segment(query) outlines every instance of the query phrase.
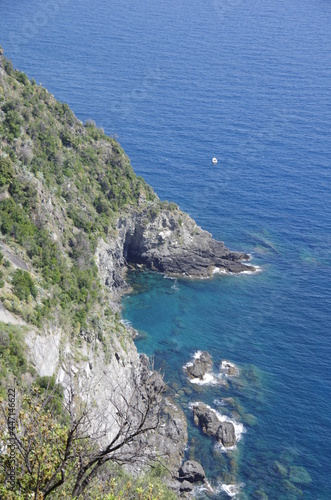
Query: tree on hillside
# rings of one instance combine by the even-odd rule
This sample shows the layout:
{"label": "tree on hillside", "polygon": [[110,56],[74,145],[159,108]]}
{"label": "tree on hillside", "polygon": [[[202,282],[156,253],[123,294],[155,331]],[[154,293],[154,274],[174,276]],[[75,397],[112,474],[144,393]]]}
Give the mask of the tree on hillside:
{"label": "tree on hillside", "polygon": [[[10,500],[28,498],[39,500],[50,498],[62,488],[70,492],[73,498],[79,498],[98,475],[107,462],[119,464],[149,463],[156,458],[154,451],[147,446],[143,436],[157,429],[160,421],[160,411],[161,395],[164,390],[164,382],[159,374],[146,369],[143,379],[135,377],[133,370],[129,391],[123,386],[115,386],[111,379],[106,380],[111,386],[112,397],[108,398],[107,414],[97,415],[89,403],[83,401],[76,392],[73,383],[68,387],[61,415],[56,416],[55,408],[58,403],[58,392],[48,387],[45,391],[34,387],[27,396],[17,397],[18,410],[14,429],[8,419],[8,405],[6,401],[1,401],[0,431],[0,447],[2,451],[0,475],[0,497]],[[9,477],[10,463],[9,444],[12,438],[15,444],[16,478],[14,489]],[[89,393],[93,395],[93,388],[89,387]]]}

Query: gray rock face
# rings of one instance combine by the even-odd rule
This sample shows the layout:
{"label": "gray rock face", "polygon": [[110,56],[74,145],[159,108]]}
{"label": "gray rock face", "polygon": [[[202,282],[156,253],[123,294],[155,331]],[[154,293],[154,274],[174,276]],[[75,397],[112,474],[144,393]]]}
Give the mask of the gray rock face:
{"label": "gray rock face", "polygon": [[179,475],[181,479],[185,482],[187,481],[191,483],[200,481],[204,481],[204,480],[206,476],[204,470],[201,465],[197,462],[193,460],[189,460],[185,462],[184,462],[179,471]]}
{"label": "gray rock face", "polygon": [[117,221],[116,236],[112,235],[107,243],[100,241],[96,256],[99,269],[105,281],[113,290],[123,290],[125,286],[124,274],[127,264],[143,265],[150,269],[166,273],[175,276],[208,277],[212,275],[215,268],[225,271],[236,273],[256,269],[252,266],[245,265],[240,261],[250,259],[247,254],[231,251],[225,247],[224,243],[213,239],[211,234],[201,229],[189,216],[178,209],[161,208],[159,203],[144,208],[139,212],[129,212]]}
{"label": "gray rock face", "polygon": [[193,407],[193,413],[194,421],[197,426],[200,426],[203,432],[208,435],[214,436],[223,446],[228,447],[234,446],[236,443],[235,429],[233,424],[230,422],[221,422],[218,417],[216,413],[207,405],[203,403],[196,403]]}
{"label": "gray rock face", "polygon": [[198,358],[194,359],[193,363],[186,366],[186,370],[188,375],[191,379],[198,378],[202,380],[206,374],[211,372],[213,362],[211,357],[208,352],[204,351]]}
{"label": "gray rock face", "polygon": [[180,491],[183,492],[190,492],[192,491],[194,487],[192,483],[186,480],[184,480],[180,485]]}
{"label": "gray rock face", "polygon": [[211,234],[203,230],[187,215],[176,209],[172,211],[164,208],[159,214],[149,217],[148,212],[137,218],[134,231],[127,231],[124,247],[124,253],[129,262],[143,264],[148,267],[172,275],[183,275],[197,277],[211,275],[215,267],[237,273],[248,269],[240,261],[249,257],[242,253],[232,252],[225,247],[224,243],[214,240]]}

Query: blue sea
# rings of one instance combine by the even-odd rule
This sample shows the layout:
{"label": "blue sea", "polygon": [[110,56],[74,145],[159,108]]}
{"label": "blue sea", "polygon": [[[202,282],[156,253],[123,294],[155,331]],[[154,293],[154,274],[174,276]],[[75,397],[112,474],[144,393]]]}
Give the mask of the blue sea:
{"label": "blue sea", "polygon": [[[176,280],[148,272],[132,273],[129,278],[135,291],[123,300],[123,316],[139,330],[137,349],[154,357],[155,366],[162,370],[175,398],[182,406],[189,420],[189,441],[186,456],[200,460],[216,493],[213,498],[225,499],[234,494],[241,499],[297,499],[325,500],[331,498],[331,325],[331,173],[330,166],[331,134],[331,4],[325,0],[203,0],[112,0],[19,0],[0,1],[0,43],[16,66],[47,87],[58,99],[68,103],[82,121],[91,118],[109,134],[115,134],[129,156],[135,171],[151,184],[162,199],[174,200],[202,226],[234,250],[249,252],[262,272],[237,276],[216,275],[212,280]],[[194,426],[190,403],[202,400],[223,415],[241,424],[242,435],[235,450],[224,452]],[[227,385],[193,385],[186,378],[182,368],[198,350],[207,350],[213,357],[216,371],[224,358],[237,365],[240,376],[227,379]],[[219,159],[216,167],[210,160],[215,156]]]}

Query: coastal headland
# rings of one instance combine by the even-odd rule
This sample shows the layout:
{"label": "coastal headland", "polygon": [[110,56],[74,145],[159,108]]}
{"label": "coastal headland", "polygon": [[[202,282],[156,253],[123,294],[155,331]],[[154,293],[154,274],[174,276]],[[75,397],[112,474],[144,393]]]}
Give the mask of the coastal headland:
{"label": "coastal headland", "polygon": [[[216,273],[254,272],[256,268],[248,264],[249,257],[246,253],[232,251],[201,228],[174,203],[162,202],[144,180],[134,174],[128,158],[116,140],[108,136],[90,120],[82,124],[67,105],[59,102],[45,89],[14,68],[4,57],[0,47],[0,170],[1,316],[3,335],[10,344],[21,338],[24,346],[19,352],[23,362],[17,366],[6,359],[1,360],[7,368],[1,381],[1,390],[18,379],[18,392],[27,393],[33,381],[40,384],[40,377],[54,380],[62,389],[65,402],[73,390],[89,412],[92,432],[96,432],[101,420],[105,430],[102,439],[112,441],[122,430],[118,414],[125,413],[130,421],[138,421],[146,398],[153,392],[160,417],[158,425],[145,432],[136,440],[128,441],[126,452],[133,454],[144,448],[166,465],[169,475],[166,481],[180,495],[192,490],[187,484],[194,481],[187,471],[193,469],[195,478],[203,479],[196,464],[183,466],[184,452],[187,441],[187,423],[184,413],[167,391],[161,377],[150,365],[146,356],[138,354],[132,338],[132,331],[124,326],[120,314],[121,295],[129,290],[124,275],[131,266],[144,267],[167,275],[188,278],[210,278]],[[234,444],[236,439],[232,422],[217,423],[215,433],[223,444]],[[149,461],[146,454],[138,463],[131,461],[125,468],[134,474],[139,474]],[[195,408],[195,418],[198,423],[215,416],[205,409]]]}

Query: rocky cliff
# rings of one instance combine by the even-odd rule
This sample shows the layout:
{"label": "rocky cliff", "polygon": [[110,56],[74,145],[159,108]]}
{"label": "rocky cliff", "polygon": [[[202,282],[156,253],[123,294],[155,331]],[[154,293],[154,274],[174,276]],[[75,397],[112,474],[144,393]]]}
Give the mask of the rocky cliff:
{"label": "rocky cliff", "polygon": [[[160,201],[150,187],[133,172],[129,160],[115,139],[107,136],[90,121],[83,124],[74,115],[67,105],[60,102],[4,59],[0,48],[0,281],[0,319],[3,325],[14,324],[26,342],[26,353],[40,376],[55,376],[68,392],[73,386],[84,404],[88,404],[95,422],[102,422],[111,440],[119,429],[116,417],[125,410],[125,401],[135,401],[129,420],[134,420],[149,391],[154,390],[162,383],[158,375],[148,368],[144,356],[139,356],[132,340],[132,333],[124,327],[118,314],[121,294],[126,290],[125,273],[129,265],[137,265],[171,275],[196,278],[211,277],[214,271],[237,273],[255,269],[241,262],[249,259],[246,254],[231,251],[201,228],[174,204]],[[161,402],[161,421],[157,431],[148,432],[139,443],[152,449],[153,453],[163,458],[171,472],[176,475],[182,461],[187,440],[187,428],[184,414],[166,393]],[[10,372],[4,356],[0,361],[0,372],[21,381],[19,390],[24,391],[35,375],[23,362]],[[0,339],[8,343],[13,333],[9,330]],[[6,380],[0,380],[0,391],[6,387]]]}
{"label": "rocky cliff", "polygon": [[161,272],[171,276],[198,278],[211,277],[215,271],[227,273],[237,273],[256,270],[253,266],[242,263],[250,259],[245,253],[231,251],[221,242],[213,239],[211,234],[200,228],[188,214],[184,213],[175,205],[163,204],[158,201],[120,216],[116,222],[116,234],[110,239],[100,241],[96,252],[98,268],[106,283],[115,293],[125,290],[125,274],[128,264],[142,265],[149,269]]}

